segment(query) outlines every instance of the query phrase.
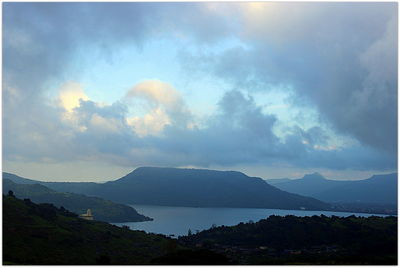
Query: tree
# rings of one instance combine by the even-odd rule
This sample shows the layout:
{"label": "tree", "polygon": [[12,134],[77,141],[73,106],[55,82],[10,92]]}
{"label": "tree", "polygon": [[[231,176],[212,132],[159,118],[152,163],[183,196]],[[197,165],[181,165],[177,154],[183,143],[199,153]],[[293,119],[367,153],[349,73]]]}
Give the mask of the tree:
{"label": "tree", "polygon": [[192,232],[190,228],[188,231],[188,236],[191,236],[192,234]]}
{"label": "tree", "polygon": [[13,191],[11,190],[8,191],[8,196],[15,197]]}

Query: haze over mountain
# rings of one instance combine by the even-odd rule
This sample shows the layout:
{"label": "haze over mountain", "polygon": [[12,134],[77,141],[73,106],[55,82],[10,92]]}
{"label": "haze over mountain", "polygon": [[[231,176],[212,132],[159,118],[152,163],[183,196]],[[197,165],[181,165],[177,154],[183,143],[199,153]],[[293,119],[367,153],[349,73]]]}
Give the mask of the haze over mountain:
{"label": "haze over mountain", "polygon": [[101,184],[93,183],[77,183],[39,182],[42,184],[59,191],[86,194],[100,197],[125,204],[141,204],[175,206],[208,207],[239,207],[262,208],[298,209],[321,210],[329,209],[330,205],[315,199],[285,192],[270,185],[260,178],[249,177],[242,173],[233,171],[222,171],[191,169],[140,167],[127,175],[117,180]]}
{"label": "haze over mountain", "polygon": [[280,182],[273,184],[278,188],[290,192],[312,197],[328,202],[355,202],[368,203],[391,204],[397,204],[397,173],[379,175],[375,175],[365,180],[353,181],[349,180],[345,181],[331,180],[327,179],[318,173],[314,173],[303,176],[303,178]]}
{"label": "haze over mountain", "polygon": [[265,180],[268,184],[273,185],[284,182],[288,182],[292,180],[288,178],[280,178],[278,179],[267,179]]}

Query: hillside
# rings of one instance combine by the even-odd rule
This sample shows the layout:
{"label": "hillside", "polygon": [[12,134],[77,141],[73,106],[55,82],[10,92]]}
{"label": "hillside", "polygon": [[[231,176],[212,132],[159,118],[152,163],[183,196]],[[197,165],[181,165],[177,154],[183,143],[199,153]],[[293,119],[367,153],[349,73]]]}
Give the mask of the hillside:
{"label": "hillside", "polygon": [[88,208],[90,208],[95,216],[95,220],[110,222],[135,222],[153,220],[150,218],[139,214],[136,210],[129,206],[116,203],[96,197],[89,197],[84,195],[78,194],[57,192],[42,185],[38,184],[17,184],[8,179],[3,179],[3,194],[6,194],[11,189],[18,198],[28,198],[37,203],[51,203],[58,207],[62,206],[67,209],[75,213],[80,214],[85,213]]}
{"label": "hillside", "polygon": [[99,264],[122,265],[165,264],[229,264],[225,256],[206,250],[190,250],[178,244],[176,240],[168,238],[162,235],[148,234],[142,231],[133,231],[128,228],[120,227],[103,222],[82,220],[76,215],[64,209],[59,209],[50,204],[36,204],[27,200],[20,200],[15,197],[3,195],[3,264],[34,265],[90,265]]}
{"label": "hillside", "polygon": [[353,216],[347,217],[325,216],[299,217],[289,215],[284,217],[278,216],[272,216],[255,223],[241,223],[235,226],[227,227],[228,226],[215,227],[192,235],[178,238],[183,245],[191,247],[199,247],[226,254],[231,261],[241,264],[256,264],[260,265],[283,264],[317,264],[322,265],[345,264],[349,265],[372,264],[378,265],[389,264],[393,265],[397,264],[397,217],[370,217],[366,218]]}
{"label": "hillside", "polygon": [[160,235],[152,235],[117,227],[106,223],[94,221],[86,221],[73,216],[67,211],[59,209],[49,204],[38,205],[9,196],[3,196],[3,262],[7,263],[24,264],[94,264],[108,263],[113,264],[142,264],[149,263],[152,258],[159,257],[167,253],[169,240]]}
{"label": "hillside", "polygon": [[379,204],[397,204],[397,173],[380,175],[375,175],[370,178],[365,180],[353,181],[350,180],[344,181],[329,180],[317,173],[305,175],[303,178],[273,184],[278,188],[282,190],[307,196],[313,197],[326,202],[356,203]]}
{"label": "hillside", "polygon": [[79,193],[79,194],[92,195],[95,190],[97,186],[101,185],[100,183],[88,182],[48,182],[30,179],[21,177],[11,173],[3,172],[3,179],[8,179],[18,184],[40,184],[48,187],[56,191],[62,192]]}
{"label": "hillside", "polygon": [[328,204],[315,199],[286,192],[270,185],[260,178],[249,177],[242,173],[231,171],[221,171],[196,169],[161,168],[149,167],[142,167],[117,180],[104,183],[83,183],[81,188],[79,183],[57,182],[37,182],[57,191],[79,193],[104,198],[118,203],[197,207],[228,207],[294,209],[321,210],[328,210],[332,207]]}

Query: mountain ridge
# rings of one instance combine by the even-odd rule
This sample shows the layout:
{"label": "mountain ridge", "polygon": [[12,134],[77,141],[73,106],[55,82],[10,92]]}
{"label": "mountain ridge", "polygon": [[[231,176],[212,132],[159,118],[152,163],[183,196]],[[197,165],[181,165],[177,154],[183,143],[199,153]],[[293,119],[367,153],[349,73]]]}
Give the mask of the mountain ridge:
{"label": "mountain ridge", "polygon": [[242,207],[290,209],[329,210],[331,205],[315,199],[285,192],[267,183],[262,179],[257,177],[250,177],[241,172],[231,171],[217,171],[205,169],[187,169],[142,167],[136,169],[119,179],[100,184],[92,183],[70,183],[40,182],[45,186],[59,191],[79,193],[108,199],[118,203],[198,207]]}
{"label": "mountain ridge", "polygon": [[303,195],[313,197],[326,202],[355,202],[385,204],[397,204],[397,173],[391,173],[374,175],[369,178],[362,180],[331,180],[327,179],[321,175],[312,177],[315,173],[311,174],[306,174],[303,178],[287,181],[275,183],[274,186],[286,191]]}

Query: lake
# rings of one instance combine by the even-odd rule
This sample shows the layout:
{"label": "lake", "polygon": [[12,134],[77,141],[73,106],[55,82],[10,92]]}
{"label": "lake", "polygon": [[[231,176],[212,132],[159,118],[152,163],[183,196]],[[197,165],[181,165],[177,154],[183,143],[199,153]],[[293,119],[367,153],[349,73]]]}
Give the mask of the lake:
{"label": "lake", "polygon": [[148,205],[131,205],[141,214],[151,217],[155,221],[141,222],[115,223],[119,226],[126,225],[133,230],[142,230],[151,233],[157,233],[167,235],[172,235],[176,236],[187,235],[189,229],[193,232],[209,229],[214,223],[217,227],[222,225],[229,226],[237,225],[241,222],[247,222],[251,220],[255,222],[266,218],[271,215],[276,215],[283,216],[287,215],[304,216],[310,216],[323,214],[327,216],[348,216],[352,215],[369,217],[375,214],[342,212],[320,211],[289,210],[271,209],[245,208],[204,208],[182,207],[154,206]]}

